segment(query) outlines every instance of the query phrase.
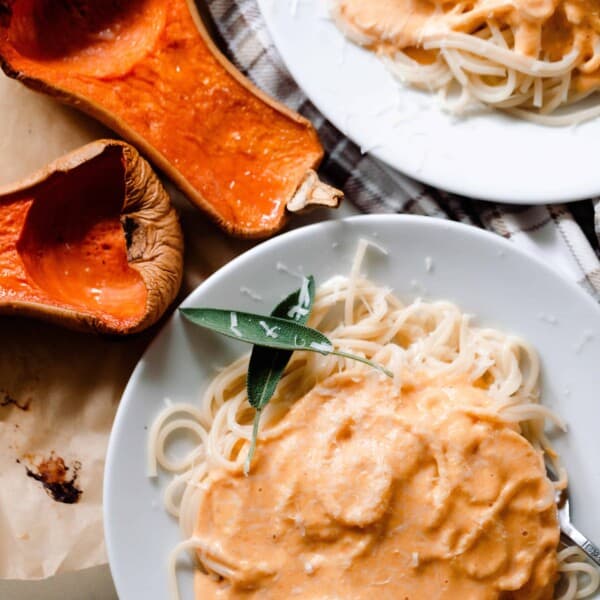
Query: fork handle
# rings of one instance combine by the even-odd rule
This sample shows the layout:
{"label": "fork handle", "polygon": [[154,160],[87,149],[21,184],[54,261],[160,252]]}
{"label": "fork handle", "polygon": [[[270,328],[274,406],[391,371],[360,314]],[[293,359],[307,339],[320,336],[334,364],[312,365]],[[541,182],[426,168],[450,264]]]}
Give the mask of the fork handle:
{"label": "fork handle", "polygon": [[579,531],[573,525],[569,524],[569,526],[562,529],[563,533],[589,557],[596,565],[600,567],[600,548],[588,539]]}

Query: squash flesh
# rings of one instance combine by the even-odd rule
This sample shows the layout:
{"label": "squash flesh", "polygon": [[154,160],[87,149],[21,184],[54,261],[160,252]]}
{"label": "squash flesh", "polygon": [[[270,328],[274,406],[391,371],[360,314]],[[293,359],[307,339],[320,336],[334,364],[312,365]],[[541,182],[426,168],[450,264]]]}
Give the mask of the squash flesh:
{"label": "squash flesh", "polygon": [[[118,77],[125,74],[153,48],[165,24],[166,8],[160,0],[130,0],[126,2],[101,1],[95,2],[66,2],[30,0],[21,0],[13,5],[11,27],[8,33],[9,40],[22,55],[41,62],[53,70],[73,73],[100,78]],[[115,20],[115,7],[119,12],[119,18]],[[113,55],[107,61],[107,54]]]}
{"label": "squash flesh", "polygon": [[138,321],[146,309],[147,290],[140,273],[128,264],[125,235],[119,219],[125,195],[124,166],[120,148],[113,148],[74,169],[67,174],[59,172],[34,187],[0,198],[0,302],[28,302],[70,309],[101,316],[104,322],[117,328],[126,327]]}
{"label": "squash flesh", "polygon": [[[74,12],[69,20],[63,8],[51,8],[60,4],[49,0],[15,0],[8,28],[0,29],[0,51],[6,64],[29,84],[34,80],[84,100],[89,104],[85,109],[148,151],[148,146],[159,154],[153,157],[190,196],[188,185],[199,192],[200,203],[225,227],[238,233],[252,235],[275,230],[280,226],[287,202],[297,189],[306,173],[320,161],[322,150],[315,132],[307,121],[292,117],[268,104],[235,78],[218,60],[199,33],[185,0],[147,0],[134,2],[135,10],[127,10],[128,2],[110,1],[111,19],[104,10],[101,20],[93,18],[102,2],[76,3],[89,7],[85,18]],[[69,38],[69,26],[86,30],[76,36],[76,42],[65,42],[62,48],[57,40]],[[138,41],[134,49],[129,48],[131,40]]]}

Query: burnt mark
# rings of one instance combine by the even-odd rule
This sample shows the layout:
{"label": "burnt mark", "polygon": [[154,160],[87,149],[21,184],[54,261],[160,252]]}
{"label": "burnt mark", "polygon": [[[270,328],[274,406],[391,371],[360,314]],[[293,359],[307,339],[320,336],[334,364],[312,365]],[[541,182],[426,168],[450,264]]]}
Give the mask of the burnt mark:
{"label": "burnt mark", "polygon": [[130,248],[133,242],[133,235],[138,227],[138,225],[134,219],[128,216],[122,218],[121,224],[124,231],[127,249],[131,249]]}
{"label": "burnt mark", "polygon": [[31,401],[31,397],[27,398],[24,402],[20,402],[4,390],[0,390],[0,407],[14,406],[20,410],[24,411],[28,411],[30,409]]}
{"label": "burnt mark", "polygon": [[142,258],[143,258],[146,247],[146,239],[144,227],[136,220],[133,217],[125,216],[121,218],[121,225],[124,231],[127,253],[129,262],[134,262]]}
{"label": "burnt mark", "polygon": [[83,491],[77,487],[77,481],[79,472],[81,468],[81,463],[77,460],[70,466],[66,466],[63,458],[52,452],[48,458],[40,461],[32,468],[26,467],[26,472],[27,476],[41,483],[46,492],[54,501],[69,504],[77,503],[82,495]]}

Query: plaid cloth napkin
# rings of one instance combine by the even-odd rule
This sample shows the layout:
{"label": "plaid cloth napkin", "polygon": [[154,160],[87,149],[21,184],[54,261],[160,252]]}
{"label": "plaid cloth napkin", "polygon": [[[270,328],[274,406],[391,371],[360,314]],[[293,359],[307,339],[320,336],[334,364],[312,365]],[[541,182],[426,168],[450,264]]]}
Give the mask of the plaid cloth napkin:
{"label": "plaid cloth napkin", "polygon": [[317,130],[327,154],[319,172],[324,179],[344,191],[348,200],[366,213],[406,213],[451,219],[491,230],[509,239],[578,283],[600,301],[600,267],[598,241],[600,233],[600,199],[563,205],[535,206],[510,206],[470,199],[447,193],[414,181],[366,154],[361,154],[361,150],[325,119],[305,96],[288,73],[275,49],[259,10],[256,0],[207,0],[209,27],[224,53],[260,88],[311,120]]}

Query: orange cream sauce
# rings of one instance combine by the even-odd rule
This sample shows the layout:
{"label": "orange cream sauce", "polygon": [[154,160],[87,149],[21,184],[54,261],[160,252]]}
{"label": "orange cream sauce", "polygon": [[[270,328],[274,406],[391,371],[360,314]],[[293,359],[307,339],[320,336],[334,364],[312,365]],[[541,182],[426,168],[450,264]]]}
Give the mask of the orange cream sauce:
{"label": "orange cream sauce", "polygon": [[297,189],[307,171],[320,158],[322,151],[315,133],[305,122],[298,122],[261,101],[223,68],[200,37],[185,0],[141,0],[104,3],[98,2],[57,3],[53,0],[16,0],[5,44],[0,40],[3,51],[13,66],[54,85],[82,96],[112,112],[116,120],[132,128],[163,155],[226,221],[253,230],[279,222],[287,201]]}
{"label": "orange cream sauce", "polygon": [[376,51],[391,54],[398,50],[403,50],[420,62],[430,62],[429,57],[422,61],[416,51],[429,35],[453,31],[473,34],[489,21],[494,21],[500,28],[510,27],[514,35],[514,50],[526,56],[553,61],[559,60],[574,48],[578,49],[579,59],[573,85],[579,92],[600,86],[600,53],[596,50],[600,43],[600,0],[367,0],[339,0],[337,4],[341,21],[364,41],[365,45]]}
{"label": "orange cream sauce", "polygon": [[120,151],[110,150],[65,174],[58,173],[33,188],[0,199],[0,303],[25,302],[39,303],[102,315],[111,324],[127,324],[140,318],[145,312],[147,291],[140,274],[128,264],[124,232],[119,219],[125,193],[124,168]]}
{"label": "orange cream sauce", "polygon": [[397,395],[391,382],[380,380],[379,375],[335,375],[299,400],[282,421],[280,434],[259,444],[256,458],[249,477],[214,470],[204,485],[195,534],[204,541],[200,556],[225,566],[227,578],[199,573],[195,579],[198,599],[288,598],[421,600],[431,598],[453,600],[510,598],[531,600],[552,598],[557,572],[558,523],[551,484],[547,479],[540,455],[518,431],[495,414],[484,391],[462,383],[415,384]]}

